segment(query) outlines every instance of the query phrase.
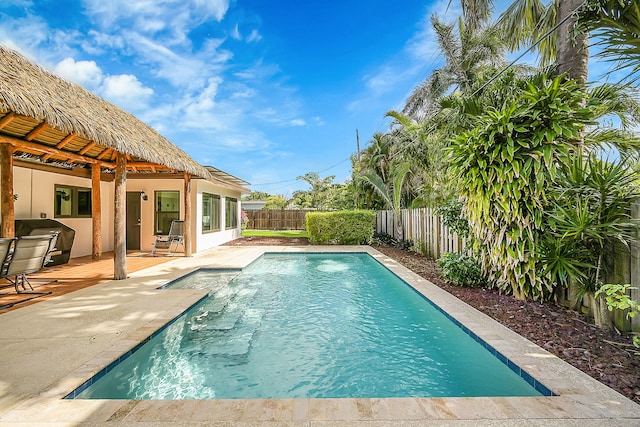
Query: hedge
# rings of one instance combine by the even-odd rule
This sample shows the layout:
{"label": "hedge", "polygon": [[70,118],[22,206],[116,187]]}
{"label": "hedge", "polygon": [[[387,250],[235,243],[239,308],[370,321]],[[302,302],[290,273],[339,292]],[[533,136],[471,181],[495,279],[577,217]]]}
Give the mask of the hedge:
{"label": "hedge", "polygon": [[354,210],[350,211],[328,212],[309,212],[306,216],[306,229],[309,236],[310,244],[356,245],[361,244],[369,244],[374,234],[376,221],[376,215],[374,211],[364,210]]}

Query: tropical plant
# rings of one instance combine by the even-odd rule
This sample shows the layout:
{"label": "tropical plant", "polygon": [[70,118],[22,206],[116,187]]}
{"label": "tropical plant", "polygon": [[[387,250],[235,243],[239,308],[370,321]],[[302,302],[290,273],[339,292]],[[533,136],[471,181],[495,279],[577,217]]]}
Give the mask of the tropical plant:
{"label": "tropical plant", "polygon": [[457,286],[468,287],[483,287],[487,285],[487,280],[483,274],[480,264],[474,256],[464,253],[445,253],[437,262],[441,267],[443,276],[448,282]]}
{"label": "tropical plant", "polygon": [[463,213],[463,202],[459,199],[455,198],[451,198],[435,209],[435,213],[441,216],[443,224],[449,228],[449,230],[455,233],[460,237],[465,238],[469,236],[469,224]]}
{"label": "tropical plant", "polygon": [[333,175],[322,178],[317,172],[309,172],[304,175],[296,178],[306,182],[311,186],[311,189],[306,193],[304,197],[299,192],[296,197],[305,199],[307,207],[322,210],[329,209],[328,205],[331,198],[330,190],[334,184],[333,183],[335,176]]}
{"label": "tropical plant", "polygon": [[591,31],[596,41],[593,45],[600,50],[597,56],[602,59],[613,62],[616,64],[608,74],[618,71],[628,71],[623,80],[634,84],[640,77],[640,3],[636,0],[587,0],[580,14],[579,20],[580,28],[586,31]]}
{"label": "tropical plant", "polygon": [[[612,309],[627,310],[627,318],[630,319],[640,314],[640,304],[636,301],[631,299],[627,292],[628,290],[637,289],[628,284],[623,285],[617,284],[605,284],[599,288],[595,295],[598,299],[604,297],[609,311],[614,311]],[[635,347],[640,349],[640,337],[638,334],[634,334],[633,339],[633,343]],[[635,354],[640,355],[640,353]]]}
{"label": "tropical plant", "polygon": [[585,158],[575,157],[569,162],[563,165],[550,193],[551,201],[546,213],[548,226],[537,249],[545,266],[545,272],[558,282],[565,285],[572,283],[577,284],[580,290],[578,295],[569,295],[575,308],[576,298],[586,293],[591,296],[592,311],[597,325],[607,329],[612,327],[604,300],[594,295],[608,280],[614,269],[614,253],[628,252],[630,243],[634,240],[640,225],[630,217],[631,204],[640,197],[640,189],[636,183],[637,175],[622,158],[613,162],[604,161],[591,154]]}
{"label": "tropical plant", "polygon": [[403,237],[403,227],[401,215],[402,203],[402,193],[405,180],[411,169],[411,164],[407,162],[396,167],[391,171],[392,179],[391,185],[386,184],[381,177],[372,172],[366,172],[362,174],[361,178],[370,184],[382,199],[389,210],[393,210],[395,219],[396,238]]}
{"label": "tropical plant", "polygon": [[464,204],[464,212],[470,224],[474,249],[478,253],[487,277],[502,290],[510,292],[520,299],[530,298],[539,299],[546,297],[553,289],[539,276],[540,268],[535,252],[536,241],[543,230],[543,215],[547,202],[547,193],[561,161],[567,158],[579,139],[581,130],[592,122],[593,114],[583,106],[586,100],[575,81],[565,81],[563,76],[552,78],[541,74],[530,80],[518,99],[509,103],[500,109],[491,109],[480,119],[477,127],[456,137],[449,149],[451,164]]}
{"label": "tropical plant", "polygon": [[432,72],[430,76],[412,92],[406,102],[403,113],[419,121],[423,121],[426,117],[434,115],[439,109],[438,104],[440,99],[451,91],[465,93],[469,93],[478,80],[479,74],[486,68],[496,69],[504,65],[504,42],[496,28],[488,25],[486,19],[474,20],[472,24],[467,23],[471,17],[460,18],[457,23],[457,27],[453,24],[446,24],[434,15],[431,19],[438,41],[439,48],[445,59],[444,66]]}
{"label": "tropical plant", "polygon": [[284,196],[280,195],[271,196],[267,197],[264,209],[269,210],[276,210],[285,209],[289,202]]}

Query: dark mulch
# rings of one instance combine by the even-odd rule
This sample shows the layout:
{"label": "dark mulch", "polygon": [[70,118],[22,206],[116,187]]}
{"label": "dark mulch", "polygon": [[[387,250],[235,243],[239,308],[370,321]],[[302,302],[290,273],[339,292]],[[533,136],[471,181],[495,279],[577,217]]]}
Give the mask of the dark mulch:
{"label": "dark mulch", "polygon": [[[525,302],[500,294],[494,290],[474,288],[463,288],[447,284],[442,277],[439,265],[434,261],[412,252],[388,246],[381,246],[376,249],[482,312],[596,379],[640,404],[640,355],[635,355],[631,337],[613,332],[605,332],[593,325],[591,318],[550,303]],[[308,240],[304,238],[295,239],[259,237],[246,237],[228,243],[229,246],[250,245],[308,245]]]}

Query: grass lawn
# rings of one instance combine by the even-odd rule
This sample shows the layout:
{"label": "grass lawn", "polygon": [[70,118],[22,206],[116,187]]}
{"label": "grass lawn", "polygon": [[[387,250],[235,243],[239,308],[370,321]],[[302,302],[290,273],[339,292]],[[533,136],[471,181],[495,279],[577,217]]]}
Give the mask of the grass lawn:
{"label": "grass lawn", "polygon": [[272,237],[288,237],[293,238],[308,237],[308,236],[305,230],[274,230],[276,231],[268,230],[242,230],[242,236],[249,236]]}

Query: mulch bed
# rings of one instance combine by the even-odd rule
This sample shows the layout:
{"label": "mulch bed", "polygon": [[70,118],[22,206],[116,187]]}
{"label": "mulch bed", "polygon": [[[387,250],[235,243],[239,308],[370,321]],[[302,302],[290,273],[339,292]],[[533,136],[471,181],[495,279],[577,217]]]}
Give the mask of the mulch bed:
{"label": "mulch bed", "polygon": [[[594,325],[589,317],[550,303],[528,302],[518,300],[510,296],[501,295],[496,290],[458,287],[446,283],[442,277],[439,265],[434,261],[413,252],[387,246],[380,246],[375,248],[436,285],[440,287],[531,341],[632,400],[640,404],[640,354],[635,356],[631,336],[601,330]],[[246,237],[225,244],[229,246],[252,245],[306,245],[309,241],[305,238],[295,238]]]}

